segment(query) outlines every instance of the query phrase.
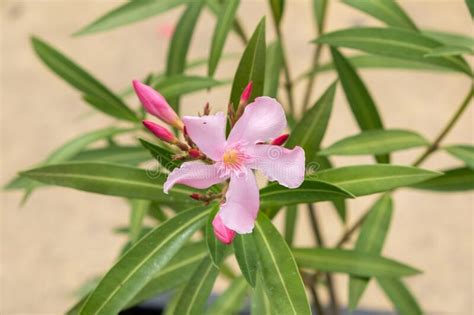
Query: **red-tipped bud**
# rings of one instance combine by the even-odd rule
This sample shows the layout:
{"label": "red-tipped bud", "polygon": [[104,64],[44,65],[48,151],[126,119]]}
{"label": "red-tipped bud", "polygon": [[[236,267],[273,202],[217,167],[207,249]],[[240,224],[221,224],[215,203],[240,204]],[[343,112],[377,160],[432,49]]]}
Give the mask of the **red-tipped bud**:
{"label": "red-tipped bud", "polygon": [[201,194],[196,193],[192,193],[190,196],[192,199],[200,201],[198,200],[201,200],[201,196],[202,198]]}
{"label": "red-tipped bud", "polygon": [[226,227],[223,222],[221,216],[220,218],[220,214],[217,214],[212,222],[214,229],[214,234],[218,240],[224,244],[228,245],[232,243],[233,239],[235,238],[236,232]]}
{"label": "red-tipped bud", "polygon": [[253,83],[254,82],[250,81],[243,91],[240,100],[240,102],[245,104],[248,103],[249,100],[252,93]]}
{"label": "red-tipped bud", "polygon": [[201,151],[199,149],[195,148],[190,148],[188,152],[189,156],[196,159],[201,157],[202,155]]}
{"label": "red-tipped bud", "polygon": [[274,145],[280,146],[284,144],[288,138],[289,136],[289,134],[283,134],[272,140],[271,144]]}
{"label": "red-tipped bud", "polygon": [[179,129],[183,129],[183,124],[182,122],[176,113],[171,107],[163,96],[151,87],[140,82],[134,79],[133,86],[135,91],[137,95],[147,112],[155,116],[164,122],[175,127]]}
{"label": "red-tipped bud", "polygon": [[173,144],[177,142],[177,138],[167,129],[159,125],[147,120],[143,120],[143,125],[157,137],[163,141],[170,143],[174,143]]}

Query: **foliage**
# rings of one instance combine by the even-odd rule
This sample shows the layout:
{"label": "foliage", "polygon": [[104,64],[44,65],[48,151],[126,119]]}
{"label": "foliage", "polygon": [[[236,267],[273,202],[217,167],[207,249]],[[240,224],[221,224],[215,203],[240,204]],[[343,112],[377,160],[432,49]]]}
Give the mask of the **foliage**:
{"label": "foliage", "polygon": [[[321,273],[342,273],[348,275],[349,308],[355,309],[368,284],[373,278],[401,314],[421,314],[417,300],[407,288],[402,278],[420,273],[418,269],[381,255],[394,209],[392,192],[401,187],[439,192],[456,192],[474,189],[474,147],[470,144],[440,145],[442,141],[468,106],[472,97],[472,89],[437,138],[432,143],[414,130],[385,129],[378,106],[359,72],[361,68],[401,68],[412,71],[433,71],[472,76],[471,68],[463,56],[473,54],[473,40],[462,35],[421,30],[405,11],[394,1],[369,1],[346,0],[341,2],[381,21],[385,26],[342,29],[325,34],[324,23],[329,1],[312,0],[317,34],[315,52],[311,67],[292,81],[280,26],[288,3],[283,0],[268,0],[276,35],[274,42],[266,44],[266,19],[262,17],[248,40],[238,17],[239,0],[143,0],[128,2],[112,10],[77,32],[76,36],[106,31],[156,16],[180,6],[183,10],[171,40],[164,72],[144,76],[150,84],[169,100],[171,105],[179,112],[179,97],[196,91],[210,89],[230,83],[217,75],[218,64],[226,57],[225,44],[229,36],[238,36],[245,45],[229,91],[229,101],[237,111],[241,94],[249,82],[254,82],[250,101],[261,94],[280,98],[287,93],[286,107],[291,131],[286,147],[302,146],[305,150],[308,174],[300,188],[290,190],[273,182],[260,190],[261,208],[253,234],[237,235],[232,246],[221,244],[213,234],[212,221],[219,206],[214,202],[203,204],[188,197],[197,191],[180,185],[166,195],[163,190],[166,173],[182,164],[173,147],[137,138],[134,145],[118,143],[116,135],[135,134],[142,129],[143,111],[131,108],[126,101],[127,94],[113,91],[52,45],[37,37],[32,38],[33,49],[46,66],[78,91],[87,105],[117,121],[128,124],[128,128],[107,128],[83,134],[62,146],[34,168],[24,171],[4,188],[12,190],[24,190],[27,197],[35,188],[49,185],[62,186],[84,191],[126,198],[131,206],[130,223],[126,230],[130,238],[121,256],[87,296],[70,310],[69,314],[113,314],[166,291],[174,294],[166,314],[217,314],[233,314],[243,307],[246,296],[250,297],[252,314],[311,314],[305,288],[311,293],[314,305],[318,307],[318,291],[325,289],[318,280]],[[380,194],[376,202],[343,236],[335,247],[324,245],[317,238],[315,247],[304,248],[296,247],[294,237],[301,205],[331,201],[344,222],[347,209],[343,199]],[[339,84],[360,130],[322,149],[322,140],[330,124],[335,92]],[[208,57],[194,62],[187,58],[196,25],[206,8],[217,16]],[[440,150],[447,152],[461,166],[439,172],[418,168],[427,157]],[[329,158],[335,155],[372,155],[379,164],[333,167]],[[413,165],[390,165],[390,153],[417,147],[425,151]],[[310,98],[314,77],[333,71],[338,77],[313,103]],[[308,82],[305,109],[300,118],[294,110],[292,87],[303,81]],[[230,279],[229,287],[211,306],[205,306],[219,273]],[[285,235],[277,230],[271,220],[285,206]],[[227,265],[227,257],[236,256],[241,275],[236,277]],[[187,69],[207,64],[207,76],[189,75]],[[355,230],[361,229],[355,245],[350,249],[341,248]],[[326,64],[319,64],[320,49],[329,49],[332,59]],[[364,54],[346,56],[341,48],[352,48]],[[156,162],[155,170],[143,169],[142,163],[151,160]],[[146,225],[145,216],[157,218],[152,228]],[[100,147],[90,145],[105,139],[108,145]],[[169,208],[173,213],[170,219],[161,208]],[[221,187],[214,186],[209,191],[219,194]],[[280,77],[285,74],[284,89],[280,87]],[[472,13],[472,3],[466,1]]]}

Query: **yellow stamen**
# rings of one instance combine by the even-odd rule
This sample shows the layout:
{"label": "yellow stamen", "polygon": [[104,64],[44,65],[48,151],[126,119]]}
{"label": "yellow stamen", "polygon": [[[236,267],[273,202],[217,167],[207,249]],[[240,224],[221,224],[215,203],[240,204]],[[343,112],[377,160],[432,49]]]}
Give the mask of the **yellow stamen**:
{"label": "yellow stamen", "polygon": [[233,149],[232,150],[226,151],[223,156],[223,160],[226,165],[234,165],[239,163],[239,158],[238,151]]}

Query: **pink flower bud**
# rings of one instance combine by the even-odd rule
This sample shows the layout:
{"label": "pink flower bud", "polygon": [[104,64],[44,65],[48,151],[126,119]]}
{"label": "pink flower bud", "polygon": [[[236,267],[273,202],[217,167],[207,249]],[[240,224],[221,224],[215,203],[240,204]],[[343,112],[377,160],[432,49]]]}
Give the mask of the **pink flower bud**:
{"label": "pink flower bud", "polygon": [[220,216],[220,214],[217,214],[213,220],[212,222],[214,229],[214,234],[218,240],[224,244],[228,245],[231,244],[236,234],[236,232],[228,228],[224,225],[222,220]]}
{"label": "pink flower bud", "polygon": [[159,125],[147,120],[143,120],[143,125],[157,137],[163,141],[170,143],[176,143],[177,141],[176,137],[167,129]]}
{"label": "pink flower bud", "polygon": [[254,82],[250,81],[242,93],[240,100],[241,103],[248,103],[249,100],[252,93],[253,83]]}
{"label": "pink flower bud", "polygon": [[197,158],[201,157],[202,154],[200,150],[196,148],[190,148],[188,152],[189,156],[191,156],[193,158]]}
{"label": "pink flower bud", "polygon": [[289,134],[283,134],[272,140],[271,144],[274,145],[280,146],[284,144],[288,138],[289,136]]}
{"label": "pink flower bud", "polygon": [[192,199],[200,201],[198,200],[201,200],[202,195],[197,193],[192,193],[190,196]]}
{"label": "pink flower bud", "polygon": [[171,107],[163,96],[151,87],[140,82],[134,79],[133,86],[135,91],[138,97],[146,110],[146,111],[160,119],[164,122],[177,128],[182,130],[183,124],[182,122],[176,113]]}

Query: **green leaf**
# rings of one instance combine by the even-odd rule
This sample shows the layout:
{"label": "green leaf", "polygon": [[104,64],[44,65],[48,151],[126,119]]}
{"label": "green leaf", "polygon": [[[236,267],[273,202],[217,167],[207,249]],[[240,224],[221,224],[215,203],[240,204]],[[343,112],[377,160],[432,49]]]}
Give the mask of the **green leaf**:
{"label": "green leaf", "polygon": [[377,278],[378,283],[385,293],[389,298],[399,314],[422,315],[423,313],[415,298],[401,280],[393,278]]}
{"label": "green leaf", "polygon": [[328,272],[345,273],[357,276],[370,277],[374,276],[379,277],[398,277],[414,275],[420,273],[417,269],[387,258],[377,255],[359,252],[354,250],[319,248],[298,248],[293,250],[293,254],[300,268],[305,268],[316,269],[322,272]]}
{"label": "green leaf", "polygon": [[398,4],[392,0],[386,0],[382,1],[378,0],[366,0],[362,1],[358,0],[343,0],[342,2],[357,9],[366,13],[378,19],[383,22],[389,26],[404,28],[417,31],[417,29],[414,23]]}
{"label": "green leaf", "polygon": [[[218,18],[221,11],[221,6],[223,5],[220,0],[206,0],[206,4],[207,6],[214,15]],[[233,29],[235,33],[239,36],[244,43],[248,42],[247,41],[247,37],[244,31],[238,21],[236,17],[233,24]]]}
{"label": "green leaf", "polygon": [[131,1],[112,10],[74,34],[75,35],[85,35],[97,32],[105,31],[143,20],[157,15],[167,11],[179,5],[189,2],[189,0],[141,0],[137,1]]}
{"label": "green leaf", "polygon": [[218,269],[226,257],[226,252],[229,247],[219,241],[214,235],[212,222],[214,218],[219,210],[219,207],[215,207],[210,216],[206,225],[206,241],[209,254],[215,266],[216,266]]}
{"label": "green leaf", "polygon": [[154,88],[160,92],[166,99],[173,98],[198,91],[218,86],[225,84],[225,82],[215,80],[211,78],[195,76],[174,75],[169,77],[165,77],[161,80],[154,84]]}
{"label": "green leaf", "polygon": [[[180,75],[185,71],[186,59],[189,49],[192,36],[199,16],[202,10],[204,4],[204,0],[189,1],[187,7],[181,16],[172,37],[168,50],[166,72],[166,76]],[[172,98],[168,97],[168,100],[175,109],[179,110],[179,97]]]}
{"label": "green leaf", "polygon": [[110,146],[101,148],[84,150],[72,158],[71,160],[76,161],[100,161],[121,164],[133,165],[137,165],[143,162],[150,160],[150,154],[143,148],[139,146]]}
{"label": "green leaf", "polygon": [[139,291],[127,305],[129,307],[150,299],[158,295],[176,288],[188,282],[196,270],[199,262],[207,256],[207,250],[204,242],[197,242],[183,246],[162,270],[155,274],[151,280]]}
{"label": "green leaf", "polygon": [[331,155],[373,155],[384,154],[400,150],[429,145],[428,141],[417,133],[407,130],[388,129],[384,130],[370,130],[364,131],[356,135],[345,138],[318,152],[318,154],[326,156]]}
{"label": "green leaf", "polygon": [[233,242],[233,245],[235,256],[242,274],[250,285],[254,288],[256,283],[256,278],[258,267],[258,257],[257,250],[254,239],[252,234],[237,234]]}
{"label": "green leaf", "polygon": [[445,45],[452,46],[461,46],[466,47],[470,49],[474,49],[474,38],[471,36],[467,36],[462,34],[446,32],[430,30],[421,30],[422,34],[439,42]]}
{"label": "green leaf", "polygon": [[208,64],[208,76],[213,77],[224,48],[226,40],[231,29],[233,24],[238,7],[240,3],[240,0],[226,0],[220,8],[220,12],[217,18],[217,22],[215,26],[211,44],[209,59]]}
{"label": "green leaf", "polygon": [[230,286],[220,295],[210,307],[206,314],[209,315],[237,314],[241,308],[243,304],[247,291],[248,286],[246,281],[244,277],[239,277],[231,282]]}
{"label": "green leaf", "polygon": [[318,43],[324,43],[332,46],[350,48],[360,50],[372,54],[400,58],[422,62],[444,67],[471,75],[471,69],[464,59],[452,56],[432,58],[425,58],[424,55],[432,50],[432,49],[441,45],[441,43],[420,33],[412,31],[394,28],[374,28],[365,27],[361,28],[351,28],[324,34],[315,41]]}
{"label": "green leaf", "polygon": [[316,24],[318,33],[322,33],[323,29],[323,25],[327,8],[328,1],[326,0],[314,0],[312,1],[313,7],[313,14]]}
{"label": "green leaf", "polygon": [[474,1],[472,0],[465,0],[466,6],[467,6],[471,16],[471,18],[474,18]]}
{"label": "green leaf", "polygon": [[[332,59],[335,65],[348,102],[355,118],[361,130],[383,129],[383,124],[375,103],[364,83],[359,76],[354,68],[350,63],[338,50],[331,48]],[[376,156],[376,160],[380,163],[390,163],[389,155],[382,155],[380,156]]]}
{"label": "green leaf", "polygon": [[468,191],[474,189],[474,170],[466,167],[464,168],[460,168],[441,171],[445,174],[438,177],[421,182],[413,186],[413,188],[435,191],[446,192]]}
{"label": "green leaf", "polygon": [[[429,71],[445,72],[452,70],[450,69],[415,61],[383,56],[373,55],[357,55],[346,57],[346,58],[356,69],[370,69],[375,70],[392,69],[413,70],[422,71],[420,70]],[[334,70],[335,68],[333,62],[329,62],[320,65],[313,69],[305,72],[295,79],[295,83],[299,82],[314,74],[322,73]]]}
{"label": "green leaf", "polygon": [[440,46],[435,48],[434,48],[429,52],[424,55],[424,57],[434,57],[453,56],[457,56],[465,54],[473,55],[474,54],[474,50],[463,46]]}
{"label": "green leaf", "polygon": [[337,85],[337,81],[331,84],[313,106],[304,115],[300,122],[296,125],[291,134],[286,145],[288,148],[292,148],[297,145],[301,146],[304,149],[307,163],[313,161],[316,152],[319,148],[323,138],[326,132],[333,105],[334,97]]}
{"label": "green leaf", "polygon": [[297,222],[298,210],[296,205],[293,205],[286,207],[285,216],[285,225],[284,234],[285,240],[290,247],[293,245],[296,224]]}
{"label": "green leaf", "polygon": [[141,138],[138,139],[145,149],[146,149],[151,153],[152,157],[156,159],[159,163],[163,167],[170,171],[177,167],[181,166],[181,161],[173,160],[174,153],[164,148],[147,141]]}
{"label": "green leaf", "polygon": [[150,201],[146,200],[132,200],[132,206],[130,218],[129,231],[130,242],[133,244],[138,240],[141,234],[144,219],[148,210],[150,206]]}
{"label": "green leaf", "polygon": [[258,254],[264,286],[269,299],[277,314],[293,314],[298,315],[311,314],[310,309],[301,277],[292,254],[287,244],[278,231],[264,214],[260,212],[257,219],[254,232],[254,237],[258,250]]}
{"label": "green leaf", "polygon": [[270,5],[273,17],[276,25],[279,27],[282,17],[284,12],[285,0],[269,0]]}
{"label": "green leaf", "polygon": [[280,78],[280,72],[282,68],[283,60],[282,50],[278,39],[267,46],[266,50],[266,54],[265,77],[264,84],[263,95],[275,98],[277,97]]}
{"label": "green leaf", "polygon": [[133,111],[128,108],[122,101],[122,100],[101,83],[67,57],[45,42],[36,37],[32,37],[31,41],[34,49],[39,58],[55,73],[81,92],[85,93],[88,100],[93,100],[93,106],[97,109],[116,118],[130,121],[137,122],[138,118]]}
{"label": "green leaf", "polygon": [[215,281],[218,275],[219,271],[213,263],[210,257],[205,257],[201,262],[199,266],[181,293],[176,308],[172,314],[179,315],[202,315],[209,296]]}
{"label": "green leaf", "polygon": [[304,182],[315,180],[327,182],[336,185],[357,196],[367,195],[391,190],[395,188],[406,186],[421,182],[441,175],[440,173],[418,168],[405,166],[377,164],[375,165],[362,165],[348,166],[339,168],[335,168],[319,172]]}
{"label": "green leaf", "polygon": [[251,96],[249,102],[253,101],[256,96],[261,96],[263,92],[265,71],[265,56],[266,52],[265,41],[265,18],[262,19],[256,28],[244,51],[235,74],[231,91],[230,103],[232,103],[235,109],[238,107],[241,94],[248,83],[253,81],[253,87]]}
{"label": "green leaf", "polygon": [[283,206],[297,204],[333,200],[343,198],[353,198],[352,194],[346,190],[336,185],[322,181],[310,180],[305,180],[302,185],[294,189],[290,189],[279,185],[275,183],[267,186],[260,191],[261,207]]}
{"label": "green leaf", "polygon": [[256,285],[251,300],[251,315],[273,315],[271,304],[266,294],[261,274],[259,272],[257,279]]}
{"label": "green leaf", "polygon": [[472,169],[474,169],[474,146],[470,145],[451,145],[444,148],[444,149],[453,156],[465,162],[466,166],[467,166]]}
{"label": "green leaf", "polygon": [[121,257],[117,263],[112,267],[89,297],[82,308],[80,314],[86,315],[103,314],[116,314],[152,279],[153,275],[162,270],[165,266],[184,244],[204,223],[206,218],[209,214],[210,210],[203,207],[198,207],[193,209],[183,212],[154,229],[139,241]]}
{"label": "green leaf", "polygon": [[[389,228],[393,209],[392,200],[389,194],[385,194],[373,205],[363,223],[354,250],[374,254],[380,254]],[[351,276],[349,280],[349,309],[354,310],[356,307],[366,288],[370,278]]]}
{"label": "green leaf", "polygon": [[152,171],[126,166],[114,164],[95,162],[69,162],[71,163],[57,164],[41,167],[20,173],[21,175],[46,184],[54,185],[73,188],[79,190],[107,195],[118,196],[136,199],[140,199],[160,201],[165,204],[196,204],[188,197],[193,191],[182,186],[173,188],[168,195],[163,193],[164,174],[156,174]]}

